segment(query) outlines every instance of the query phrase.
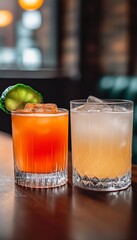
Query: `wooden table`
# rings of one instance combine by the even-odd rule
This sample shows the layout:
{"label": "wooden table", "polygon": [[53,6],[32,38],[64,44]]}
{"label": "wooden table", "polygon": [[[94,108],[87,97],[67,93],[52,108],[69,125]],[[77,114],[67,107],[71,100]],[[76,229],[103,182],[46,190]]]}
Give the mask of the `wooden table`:
{"label": "wooden table", "polygon": [[13,169],[12,141],[10,136],[0,133],[0,240],[44,240],[42,239],[51,240],[53,239],[66,240],[132,240],[137,239],[137,167],[133,165],[133,182],[132,187],[124,191],[107,193],[103,193],[80,190],[72,187],[71,180],[71,175],[69,175],[69,183],[65,186],[53,189],[33,190],[20,187],[14,184]]}

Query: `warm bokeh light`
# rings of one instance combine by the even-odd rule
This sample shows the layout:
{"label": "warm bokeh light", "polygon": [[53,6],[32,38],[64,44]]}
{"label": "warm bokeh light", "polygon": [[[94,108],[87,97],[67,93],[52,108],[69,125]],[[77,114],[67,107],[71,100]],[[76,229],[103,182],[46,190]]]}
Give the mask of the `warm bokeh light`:
{"label": "warm bokeh light", "polygon": [[0,10],[0,27],[5,27],[11,24],[13,19],[13,16],[11,12],[6,10]]}
{"label": "warm bokeh light", "polygon": [[39,9],[42,5],[44,1],[45,0],[18,0],[20,6],[25,10],[34,10]]}

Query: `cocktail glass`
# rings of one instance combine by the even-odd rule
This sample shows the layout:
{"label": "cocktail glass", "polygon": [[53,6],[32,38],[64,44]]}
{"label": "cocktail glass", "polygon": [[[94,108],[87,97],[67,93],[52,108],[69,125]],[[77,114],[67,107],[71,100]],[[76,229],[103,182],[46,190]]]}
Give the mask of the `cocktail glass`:
{"label": "cocktail glass", "polygon": [[12,111],[12,133],[13,141],[15,178],[15,182],[19,185],[27,187],[36,188],[46,188],[55,187],[63,185],[67,182],[67,171],[68,149],[68,111],[65,109],[57,109],[56,105],[50,104],[27,104],[26,108],[23,110]]}
{"label": "cocktail glass", "polygon": [[71,128],[72,150],[73,172],[73,184],[78,187],[91,190],[104,191],[113,191],[127,188],[131,183],[131,169],[132,147],[132,137],[133,115],[133,102],[128,100],[111,100],[99,101],[75,100],[70,102],[71,114]]}

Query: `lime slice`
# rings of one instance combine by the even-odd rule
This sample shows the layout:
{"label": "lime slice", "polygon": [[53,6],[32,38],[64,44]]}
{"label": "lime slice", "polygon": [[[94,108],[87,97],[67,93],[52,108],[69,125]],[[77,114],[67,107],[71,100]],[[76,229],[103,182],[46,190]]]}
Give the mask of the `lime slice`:
{"label": "lime slice", "polygon": [[41,94],[32,88],[30,86],[19,83],[18,84],[11,86],[5,89],[1,96],[0,101],[0,108],[4,111],[8,113],[9,113],[14,110],[21,109],[23,109],[26,103],[41,103],[43,102],[43,98]]}

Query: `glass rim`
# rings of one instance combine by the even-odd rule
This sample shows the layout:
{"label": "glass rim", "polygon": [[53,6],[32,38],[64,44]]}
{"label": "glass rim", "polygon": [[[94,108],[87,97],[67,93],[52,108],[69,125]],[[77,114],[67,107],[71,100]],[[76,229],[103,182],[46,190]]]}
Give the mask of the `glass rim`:
{"label": "glass rim", "polygon": [[57,109],[61,111],[60,112],[54,113],[39,112],[24,112],[21,110],[15,110],[11,111],[11,115],[15,115],[26,116],[28,117],[29,115],[30,117],[33,116],[33,117],[36,116],[34,117],[45,116],[49,117],[54,116],[59,116],[63,115],[68,114],[69,111],[67,109],[63,108],[59,108]]}
{"label": "glass rim", "polygon": [[87,99],[77,99],[75,100],[71,100],[70,103],[73,104],[82,104],[86,102],[87,104],[98,105],[107,105],[105,104],[111,105],[115,105],[120,104],[118,105],[123,104],[129,104],[133,105],[134,102],[132,100],[122,99],[99,99],[105,102],[87,102]]}

